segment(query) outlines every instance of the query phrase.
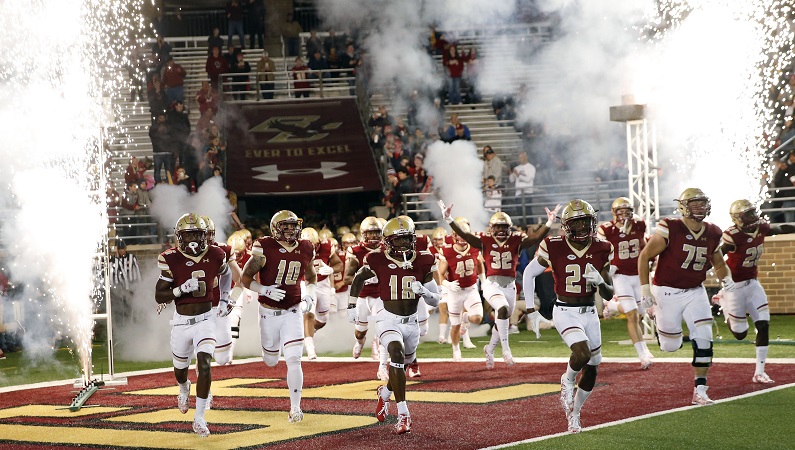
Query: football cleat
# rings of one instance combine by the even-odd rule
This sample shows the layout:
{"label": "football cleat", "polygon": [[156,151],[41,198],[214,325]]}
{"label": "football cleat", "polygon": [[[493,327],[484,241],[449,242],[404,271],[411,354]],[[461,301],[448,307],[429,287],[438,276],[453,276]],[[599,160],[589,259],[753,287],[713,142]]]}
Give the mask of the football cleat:
{"label": "football cleat", "polygon": [[447,339],[443,336],[440,335],[437,341],[440,344],[447,344],[449,343]]}
{"label": "football cleat", "polygon": [[388,414],[389,405],[389,401],[382,398],[382,393],[385,388],[386,387],[382,385],[378,387],[377,392],[378,399],[376,411],[376,417],[379,422],[384,422]]}
{"label": "football cleat", "polygon": [[394,430],[395,434],[400,434],[409,433],[411,430],[411,419],[409,415],[399,414],[397,423],[395,425]]}
{"label": "football cleat", "polygon": [[491,349],[489,344],[486,344],[483,349],[486,357],[486,368],[489,369],[493,369],[494,367],[494,353],[493,349]]}
{"label": "football cleat", "polygon": [[380,358],[380,344],[378,340],[374,338],[372,341],[371,348],[371,359],[375,360],[379,360]]}
{"label": "football cleat", "polygon": [[502,357],[507,366],[512,366],[516,363],[515,362],[510,351],[506,350],[507,351],[503,351]]}
{"label": "football cleat", "polygon": [[304,345],[306,350],[308,359],[311,360],[315,360],[317,359],[317,355],[315,349],[314,341],[313,337],[306,337],[304,341]]}
{"label": "football cleat", "polygon": [[178,408],[181,413],[184,414],[188,413],[189,407],[190,389],[191,383],[189,379],[186,383],[187,383],[187,387],[184,391],[181,387],[177,398]]}
{"label": "football cleat", "polygon": [[579,413],[572,413],[568,415],[568,431],[571,433],[578,433],[582,431]]}
{"label": "football cleat", "polygon": [[209,392],[208,395],[207,400],[206,398],[205,410],[211,410],[212,408],[213,400],[213,396],[211,392]]}
{"label": "football cleat", "polygon": [[763,373],[758,373],[753,376],[752,378],[752,382],[755,383],[766,384],[770,384],[774,383],[774,379],[773,381],[766,373],[762,372]]}
{"label": "football cleat", "polygon": [[363,345],[357,341],[354,346],[352,351],[352,355],[354,359],[358,359],[362,353]]}
{"label": "football cleat", "polygon": [[304,415],[300,407],[291,407],[291,409],[288,416],[288,422],[291,423],[297,423],[302,421],[304,417]]}
{"label": "football cleat", "polygon": [[574,382],[570,382],[567,378],[565,372],[561,377],[561,385],[560,402],[563,409],[567,417],[569,417],[573,409],[574,403],[574,391],[575,387]]}
{"label": "football cleat", "polygon": [[508,330],[508,334],[519,334],[520,332],[517,325],[512,325],[514,324],[510,325]]}
{"label": "football cleat", "polygon": [[468,333],[464,333],[461,337],[462,337],[463,347],[467,349],[472,349],[476,348],[476,346],[472,341],[469,336]]}
{"label": "football cleat", "polygon": [[385,382],[389,380],[389,370],[387,365],[385,364],[380,364],[377,373],[377,379],[378,379]]}
{"label": "football cleat", "polygon": [[714,401],[708,397],[707,393],[708,387],[706,386],[696,386],[694,390],[692,402],[693,405],[709,405],[714,404]]}
{"label": "football cleat", "polygon": [[421,377],[421,374],[417,361],[414,361],[414,362],[408,365],[407,368],[406,372],[409,378],[416,378]]}
{"label": "football cleat", "polygon": [[456,347],[453,347],[453,358],[454,362],[460,362],[462,361],[462,357],[460,348]]}
{"label": "football cleat", "polygon": [[206,422],[204,418],[195,418],[192,427],[194,432],[200,437],[205,438],[211,435]]}

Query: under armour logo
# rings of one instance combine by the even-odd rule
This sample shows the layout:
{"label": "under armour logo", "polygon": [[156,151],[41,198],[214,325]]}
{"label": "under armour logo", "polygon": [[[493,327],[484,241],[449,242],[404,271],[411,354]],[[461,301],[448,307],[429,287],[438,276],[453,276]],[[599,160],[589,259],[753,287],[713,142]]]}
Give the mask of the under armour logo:
{"label": "under armour logo", "polygon": [[278,164],[267,165],[265,166],[253,167],[252,170],[262,172],[262,173],[253,177],[253,178],[265,181],[278,181],[280,176],[295,175],[306,175],[318,173],[322,175],[324,180],[341,176],[348,174],[348,171],[337,170],[348,163],[342,162],[320,162],[320,168],[305,168],[281,170],[277,168]]}
{"label": "under armour logo", "polygon": [[586,254],[585,257],[587,259],[591,258],[594,256],[590,254]]}
{"label": "under armour logo", "polygon": [[202,262],[207,263],[209,263],[209,258],[206,258],[202,260]]}

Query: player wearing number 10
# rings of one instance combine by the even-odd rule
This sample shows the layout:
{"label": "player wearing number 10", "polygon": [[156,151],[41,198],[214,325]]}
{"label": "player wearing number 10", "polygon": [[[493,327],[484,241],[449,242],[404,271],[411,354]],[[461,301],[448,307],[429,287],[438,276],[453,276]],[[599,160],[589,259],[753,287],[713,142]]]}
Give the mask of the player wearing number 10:
{"label": "player wearing number 10", "polygon": [[[288,419],[290,423],[300,422],[304,417],[300,406],[303,381],[301,362],[304,337],[303,314],[312,309],[316,296],[316,274],[313,266],[314,248],[311,242],[299,239],[302,222],[292,211],[283,210],[278,212],[271,218],[271,235],[258,239],[253,245],[250,258],[243,269],[242,283],[246,288],[259,293],[259,322],[263,361],[270,367],[277,365],[282,352],[287,366],[287,378],[291,407]],[[303,276],[306,282],[306,293],[302,299],[300,283]],[[259,282],[254,280],[255,275],[259,275]]]}
{"label": "player wearing number 10", "polygon": [[[721,279],[727,291],[733,290],[734,285],[723,258],[720,247],[722,233],[718,226],[704,221],[711,211],[710,200],[700,188],[689,188],[684,190],[676,201],[683,219],[667,218],[659,222],[655,233],[641,252],[638,263],[643,305],[648,309],[657,304],[650,314],[655,316],[661,350],[667,352],[677,351],[682,345],[682,320],[686,322],[693,348],[693,364],[695,371],[695,385],[692,403],[702,405],[714,403],[707,394],[707,375],[713,356],[712,311],[703,283],[709,269],[714,266],[716,275]],[[650,262],[659,255],[653,283],[650,287]]]}

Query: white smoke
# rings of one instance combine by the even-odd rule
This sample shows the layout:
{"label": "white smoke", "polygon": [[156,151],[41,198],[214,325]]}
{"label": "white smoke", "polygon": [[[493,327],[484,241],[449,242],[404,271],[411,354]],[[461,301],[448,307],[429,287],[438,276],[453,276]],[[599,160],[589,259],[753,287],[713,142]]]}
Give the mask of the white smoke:
{"label": "white smoke", "polygon": [[191,196],[184,186],[178,185],[158,184],[152,191],[152,204],[149,211],[168,230],[173,233],[173,226],[181,216],[187,213],[193,213],[210,217],[216,225],[216,241],[226,243],[226,235],[224,231],[231,222],[230,213],[233,209],[226,196],[227,192],[223,185],[220,177],[212,177],[204,182],[197,192]]}

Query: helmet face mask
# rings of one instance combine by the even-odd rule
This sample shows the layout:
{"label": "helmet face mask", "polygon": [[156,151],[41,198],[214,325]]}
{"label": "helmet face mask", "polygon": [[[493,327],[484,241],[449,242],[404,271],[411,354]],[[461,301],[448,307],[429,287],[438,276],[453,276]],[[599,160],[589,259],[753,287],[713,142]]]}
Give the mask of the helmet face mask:
{"label": "helmet face mask", "polygon": [[276,213],[271,220],[271,234],[276,240],[285,242],[292,246],[299,238],[301,231],[302,220],[298,218],[295,214],[287,210],[283,210]]}
{"label": "helmet face mask", "polygon": [[179,250],[186,254],[193,256],[197,256],[203,253],[207,247],[207,226],[200,216],[190,213],[182,216],[178,221],[175,227],[175,234],[177,238]]}
{"label": "helmet face mask", "polygon": [[567,239],[573,242],[584,243],[588,242],[596,235],[597,225],[597,220],[596,211],[589,203],[579,199],[576,199],[569,202],[563,209],[560,216],[561,222],[561,226],[565,233]]}
{"label": "helmet face mask", "polygon": [[405,260],[408,258],[408,254],[415,250],[416,237],[414,232],[415,228],[412,220],[406,216],[400,216],[390,220],[384,225],[383,234],[383,240],[386,247],[387,251],[392,257],[397,259],[399,257]]}
{"label": "helmet face mask", "polygon": [[441,248],[445,243],[445,241],[447,234],[444,228],[438,227],[433,231],[431,238],[431,242],[433,246],[437,248]]}
{"label": "helmet face mask", "polygon": [[689,188],[684,190],[677,200],[678,204],[678,209],[683,217],[691,219],[700,222],[710,215],[711,209],[711,204],[710,200],[702,190],[697,188]]}
{"label": "helmet face mask", "polygon": [[200,216],[207,226],[206,238],[208,246],[215,243],[216,233],[216,228],[214,222],[207,216]]}
{"label": "helmet face mask", "polygon": [[747,233],[751,233],[755,232],[759,224],[760,219],[758,210],[749,200],[739,200],[732,203],[730,207],[730,215],[735,226],[742,231]]}
{"label": "helmet face mask", "polygon": [[376,248],[380,244],[381,240],[381,232],[377,230],[369,230],[363,232],[362,241],[365,246],[369,248]]}

